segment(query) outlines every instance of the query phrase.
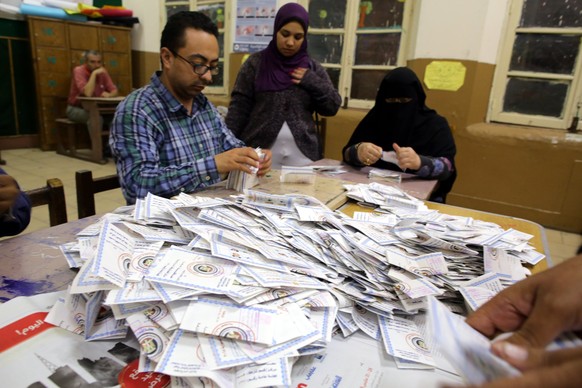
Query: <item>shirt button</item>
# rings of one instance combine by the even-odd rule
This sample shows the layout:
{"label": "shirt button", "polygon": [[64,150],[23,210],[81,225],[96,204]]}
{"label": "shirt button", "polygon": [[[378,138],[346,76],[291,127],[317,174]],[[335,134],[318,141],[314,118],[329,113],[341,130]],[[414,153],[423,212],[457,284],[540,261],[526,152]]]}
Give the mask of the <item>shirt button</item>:
{"label": "shirt button", "polygon": [[186,190],[184,188],[180,188],[180,192],[184,192]]}
{"label": "shirt button", "polygon": [[206,176],[205,179],[207,181],[208,181],[212,178],[210,176]]}

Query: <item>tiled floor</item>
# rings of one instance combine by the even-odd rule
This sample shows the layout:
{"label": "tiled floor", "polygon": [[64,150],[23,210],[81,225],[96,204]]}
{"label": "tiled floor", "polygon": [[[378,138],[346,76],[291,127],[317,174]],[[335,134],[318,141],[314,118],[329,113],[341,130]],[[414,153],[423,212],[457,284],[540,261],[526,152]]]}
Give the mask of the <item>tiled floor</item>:
{"label": "tiled floor", "polygon": [[[93,177],[105,176],[116,172],[115,165],[111,159],[105,166],[60,155],[53,151],[43,151],[35,148],[32,149],[3,150],[1,156],[8,164],[2,167],[17,179],[24,190],[44,186],[48,178],[59,178],[64,182],[69,221],[77,219],[77,213],[75,187],[75,171],[85,169],[93,170]],[[577,249],[582,243],[582,235],[546,229],[546,235],[550,250],[551,260],[555,264],[574,255]],[[125,201],[119,189],[96,194],[96,209],[98,214],[109,212],[120,206],[125,206]],[[34,208],[31,223],[24,233],[30,232],[49,227],[47,206]]]}

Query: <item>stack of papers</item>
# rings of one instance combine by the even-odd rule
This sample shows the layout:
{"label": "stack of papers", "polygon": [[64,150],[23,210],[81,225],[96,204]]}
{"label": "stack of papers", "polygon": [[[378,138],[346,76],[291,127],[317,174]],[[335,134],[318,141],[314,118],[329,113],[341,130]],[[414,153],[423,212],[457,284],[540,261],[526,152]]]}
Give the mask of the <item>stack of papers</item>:
{"label": "stack of papers", "polygon": [[[250,166],[252,173],[247,173],[240,170],[235,170],[230,172],[227,178],[226,183],[226,189],[232,189],[238,192],[242,192],[247,189],[249,189],[259,184],[259,179],[257,175],[258,168]],[[260,147],[255,149],[261,160],[265,157]]]}
{"label": "stack of papers", "polygon": [[314,198],[300,195],[276,195],[250,190],[229,199],[184,195],[171,200],[150,195],[137,202],[132,214],[108,214],[77,235],[77,239],[61,247],[71,267],[81,268],[65,298],[56,304],[46,320],[91,340],[121,337],[132,331],[141,345],[140,370],[161,372],[185,383],[200,378],[213,380],[218,386],[288,386],[304,356],[325,354],[334,336],[350,337],[359,332],[377,344],[385,358],[393,358],[401,369],[439,369],[455,373],[460,372],[430,347],[434,342],[425,329],[428,296],[435,298],[451,311],[463,315],[506,286],[524,278],[529,272],[522,264],[534,264],[545,257],[530,246],[531,235],[470,218],[447,215],[426,208],[422,202],[393,187],[374,183],[367,185],[346,185],[350,197],[379,207],[375,213],[357,212],[352,218],[331,210]]}

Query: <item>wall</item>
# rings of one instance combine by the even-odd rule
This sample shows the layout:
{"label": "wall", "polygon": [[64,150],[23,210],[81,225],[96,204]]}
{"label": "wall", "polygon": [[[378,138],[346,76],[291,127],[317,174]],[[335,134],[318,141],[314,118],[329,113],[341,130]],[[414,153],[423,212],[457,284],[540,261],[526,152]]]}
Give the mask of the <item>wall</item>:
{"label": "wall", "polygon": [[[582,143],[571,136],[567,139],[562,131],[535,129],[523,133],[523,129],[505,125],[472,125],[485,122],[497,57],[511,0],[415,0],[411,42],[407,50],[407,64],[423,79],[426,66],[434,60],[459,61],[467,68],[464,85],[456,92],[427,90],[427,104],[447,118],[453,130],[458,149],[457,162],[459,177],[449,197],[450,204],[527,218],[547,226],[580,233],[582,229],[582,210],[579,204],[582,197],[582,150]],[[133,85],[137,88],[147,83],[152,73],[159,68],[159,37],[161,29],[162,0],[124,0],[123,5],[133,10],[141,22],[133,30]],[[341,158],[341,150],[359,121],[366,114],[366,110],[340,109],[338,115],[327,120],[326,157]],[[212,100],[222,104],[228,104],[228,96],[211,96]]]}

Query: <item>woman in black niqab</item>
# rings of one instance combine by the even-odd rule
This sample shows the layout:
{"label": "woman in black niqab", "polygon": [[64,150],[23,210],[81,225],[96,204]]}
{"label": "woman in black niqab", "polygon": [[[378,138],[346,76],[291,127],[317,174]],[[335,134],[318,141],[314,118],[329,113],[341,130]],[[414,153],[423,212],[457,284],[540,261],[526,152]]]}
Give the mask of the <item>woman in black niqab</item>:
{"label": "woman in black niqab", "polygon": [[[374,167],[412,173],[422,178],[439,180],[439,185],[428,200],[444,203],[447,194],[451,189],[456,178],[456,171],[454,160],[456,149],[453,137],[446,119],[425,105],[426,95],[419,79],[413,71],[404,66],[390,71],[382,81],[376,97],[375,105],[358,125],[342,152],[344,161],[355,166],[370,165]],[[382,160],[383,153],[394,151],[394,163]],[[390,161],[391,157],[383,157]]]}

